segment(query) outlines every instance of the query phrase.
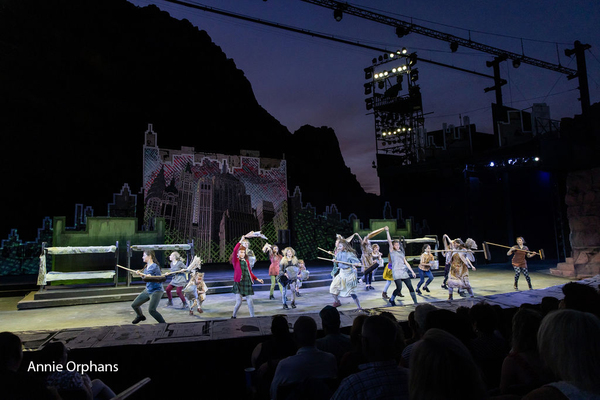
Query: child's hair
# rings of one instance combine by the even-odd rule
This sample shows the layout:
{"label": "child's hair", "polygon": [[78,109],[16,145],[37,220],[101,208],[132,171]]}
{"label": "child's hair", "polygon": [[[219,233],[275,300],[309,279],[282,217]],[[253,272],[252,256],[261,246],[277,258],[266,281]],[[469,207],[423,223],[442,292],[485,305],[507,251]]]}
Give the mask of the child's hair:
{"label": "child's hair", "polygon": [[196,276],[202,279],[204,278],[204,274],[206,273],[202,272],[197,272],[197,275]]}
{"label": "child's hair", "polygon": [[521,240],[522,238],[523,244],[526,244],[526,242],[524,238],[525,237],[520,236],[516,238],[517,241],[520,237]]}

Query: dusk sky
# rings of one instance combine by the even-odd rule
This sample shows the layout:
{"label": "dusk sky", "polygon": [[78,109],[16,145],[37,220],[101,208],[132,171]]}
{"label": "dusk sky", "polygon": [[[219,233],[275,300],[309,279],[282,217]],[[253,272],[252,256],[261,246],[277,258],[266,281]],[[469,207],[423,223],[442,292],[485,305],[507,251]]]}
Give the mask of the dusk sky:
{"label": "dusk sky", "polygon": [[[371,165],[375,158],[374,119],[365,108],[364,71],[380,53],[370,50],[276,29],[162,1],[132,0],[138,6],[154,4],[177,19],[186,19],[200,29],[204,30],[245,75],[251,84],[259,104],[292,132],[306,124],[334,128],[345,160],[366,191],[379,194],[378,177]],[[600,101],[600,6],[599,0],[581,1],[464,1],[458,2],[438,1],[361,0],[350,4],[429,28],[516,53],[524,52],[526,56],[555,64],[576,69],[575,59],[564,55],[564,49],[572,48],[575,40],[593,46],[586,53],[591,104]],[[296,0],[201,0],[194,3],[286,25],[323,33],[392,51],[405,47],[420,57],[491,75],[493,70],[484,63],[493,59],[492,55],[464,48],[452,54],[448,43],[412,33],[399,39],[392,27],[345,14],[340,22],[335,21],[332,10]],[[430,64],[417,62],[427,131],[441,129],[443,123],[460,125],[459,115],[468,116],[480,132],[492,133],[491,103],[495,101],[494,92],[484,93],[483,88],[494,85],[491,79]],[[501,76],[509,82],[503,88],[504,104],[518,109],[527,110],[535,103],[548,103],[553,120],[581,113],[577,79],[568,81],[566,75],[525,64],[516,69],[507,61],[501,64]]]}

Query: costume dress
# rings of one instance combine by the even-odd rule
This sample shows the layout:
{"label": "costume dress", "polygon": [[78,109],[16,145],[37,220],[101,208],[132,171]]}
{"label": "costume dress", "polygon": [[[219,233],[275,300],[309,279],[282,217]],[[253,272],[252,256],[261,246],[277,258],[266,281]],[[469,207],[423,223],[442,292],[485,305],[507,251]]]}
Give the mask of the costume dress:
{"label": "costume dress", "polygon": [[[339,273],[334,277],[330,287],[330,293],[344,297],[348,297],[355,294],[358,281],[355,267],[345,264],[338,263],[334,264],[339,268]],[[336,254],[335,259],[339,261],[355,264],[361,263],[353,253],[345,251],[341,251]]]}
{"label": "costume dress", "polygon": [[466,262],[463,258],[464,256],[460,253],[455,252],[452,256],[451,261],[451,265],[449,277],[447,284],[449,288],[469,289],[471,288],[469,280],[469,276],[468,267]]}

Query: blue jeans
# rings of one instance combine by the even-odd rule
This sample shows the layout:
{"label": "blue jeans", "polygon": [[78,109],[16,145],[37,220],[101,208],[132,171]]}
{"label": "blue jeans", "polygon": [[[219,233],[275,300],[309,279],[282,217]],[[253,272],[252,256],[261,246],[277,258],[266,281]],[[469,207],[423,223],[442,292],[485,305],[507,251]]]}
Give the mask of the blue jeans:
{"label": "blue jeans", "polygon": [[156,321],[160,323],[165,323],[165,321],[161,314],[157,310],[158,304],[163,295],[163,291],[157,291],[150,294],[148,292],[145,288],[136,298],[131,305],[131,306],[139,317],[143,316],[141,309],[141,305],[149,301],[149,312]]}
{"label": "blue jeans", "polygon": [[430,283],[431,283],[433,279],[433,275],[431,271],[432,270],[426,271],[422,271],[424,270],[419,269],[419,274],[420,280],[418,284],[417,285],[417,290],[419,290],[423,283],[426,275],[428,278],[427,282],[425,283],[425,287],[428,287]]}

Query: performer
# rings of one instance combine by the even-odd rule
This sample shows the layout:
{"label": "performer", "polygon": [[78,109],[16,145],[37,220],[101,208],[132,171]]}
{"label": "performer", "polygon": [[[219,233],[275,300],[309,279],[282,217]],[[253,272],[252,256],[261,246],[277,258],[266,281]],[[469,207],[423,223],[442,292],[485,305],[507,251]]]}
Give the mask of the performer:
{"label": "performer", "polygon": [[366,237],[361,239],[361,252],[362,250],[361,261],[362,264],[361,271],[363,274],[363,280],[365,283],[365,290],[375,290],[372,286],[373,271],[379,266],[373,258],[373,254],[374,250],[371,244],[370,239],[374,237],[384,230],[382,228],[369,233]]}
{"label": "performer", "polygon": [[[386,282],[383,289],[382,293],[382,297],[387,303],[389,300],[389,295],[388,297],[387,291],[391,285],[393,281],[392,265],[388,262],[388,263],[385,267],[383,275],[383,278]],[[404,296],[400,293],[399,292],[399,297],[403,297]]]}
{"label": "performer", "polygon": [[166,293],[168,298],[167,307],[173,306],[171,290],[175,287],[177,295],[181,299],[182,303],[182,308],[187,308],[186,300],[182,292],[187,283],[186,276],[185,274],[187,271],[185,264],[183,262],[181,255],[176,250],[170,254],[169,259],[171,262],[170,272],[173,273],[172,280],[166,288]]}
{"label": "performer", "polygon": [[525,241],[523,237],[519,237],[515,240],[517,241],[517,245],[513,246],[507,253],[508,257],[509,256],[514,253],[512,260],[512,265],[515,272],[514,289],[518,291],[518,282],[521,271],[526,279],[530,290],[532,289],[532,285],[530,277],[528,273],[528,269],[527,264],[526,257],[529,258],[533,257],[536,253],[528,253],[529,250],[527,246],[525,246]]}
{"label": "performer", "polygon": [[375,278],[378,268],[384,265],[382,254],[380,251],[380,247],[377,243],[372,245],[373,252],[372,254],[373,260],[376,265],[374,269],[371,274],[372,274],[372,281],[375,281]]}
{"label": "performer", "polygon": [[310,273],[306,268],[304,260],[300,259],[299,261],[298,259],[298,265],[299,271],[297,280],[296,291],[296,297],[301,297],[301,295],[299,289],[301,288],[304,281],[308,280]]}
{"label": "performer", "polygon": [[476,270],[467,255],[467,250],[472,250],[477,248],[477,246],[473,239],[467,239],[466,243],[459,238],[453,240],[455,246],[455,250],[463,250],[461,251],[454,251],[451,260],[451,265],[448,282],[447,283],[449,294],[448,300],[453,300],[453,288],[466,289],[472,298],[474,295],[469,280],[469,274],[468,269],[470,268]]}
{"label": "performer", "polygon": [[146,264],[145,269],[136,271],[137,274],[142,277],[142,280],[146,282],[146,287],[136,298],[131,305],[137,315],[131,323],[136,324],[146,319],[141,310],[141,305],[150,300],[148,311],[158,323],[166,323],[161,314],[156,310],[164,291],[161,283],[165,278],[161,276],[161,272],[156,259],[154,250],[144,250],[142,259]]}
{"label": "performer", "polygon": [[283,309],[289,309],[287,302],[287,289],[290,289],[292,298],[291,307],[296,308],[295,300],[296,298],[296,283],[299,271],[298,265],[298,261],[295,250],[290,247],[288,247],[283,250],[284,257],[281,259],[280,264],[279,280],[283,290],[281,291],[282,297]]}
{"label": "performer", "polygon": [[[256,261],[256,257],[254,253],[250,248],[250,244],[249,240],[246,239],[242,239],[242,244],[246,249],[246,253],[249,263],[249,267],[251,271]],[[267,238],[263,236],[265,239]]]}
{"label": "performer", "polygon": [[429,284],[434,280],[433,275],[431,271],[431,264],[436,260],[431,252],[431,247],[427,243],[423,247],[419,265],[419,272],[420,280],[417,286],[416,293],[420,295],[423,293],[420,290],[421,284],[422,286],[427,275],[428,279],[423,288],[424,291],[429,292],[431,291],[428,288]]}
{"label": "performer", "polygon": [[189,314],[193,316],[193,308],[197,306],[197,310],[199,314],[204,312],[201,307],[203,303],[206,298],[206,294],[208,289],[204,280],[204,273],[200,272],[195,268],[187,285],[183,291],[188,299],[189,309]]}
{"label": "performer", "polygon": [[405,257],[404,249],[402,249],[398,240],[392,241],[389,231],[389,227],[385,226],[390,252],[390,258],[392,265],[392,271],[394,280],[396,287],[389,302],[392,306],[398,305],[395,302],[395,298],[400,291],[403,283],[407,286],[414,304],[417,304],[417,299],[409,275],[409,271],[414,279],[416,275]]}
{"label": "performer", "polygon": [[447,283],[450,270],[452,256],[453,254],[452,250],[456,249],[456,244],[450,239],[448,235],[444,234],[442,239],[444,246],[445,251],[442,251],[442,256],[445,257],[444,279],[442,285],[441,284],[442,289],[448,289]]}
{"label": "performer", "polygon": [[260,236],[260,232],[255,233],[253,231],[241,237],[243,238],[235,246],[230,259],[234,269],[234,281],[232,291],[236,296],[236,301],[231,319],[235,319],[242,302],[242,297],[246,296],[249,312],[251,317],[254,317],[253,297],[254,293],[252,286],[254,279],[262,284],[263,280],[256,277],[252,272],[249,266],[249,262],[245,247],[242,243],[246,238]]}
{"label": "performer", "polygon": [[269,267],[269,274],[271,282],[269,300],[275,299],[274,294],[274,289],[276,284],[278,284],[280,292],[284,291],[281,285],[278,281],[277,283],[277,278],[279,274],[280,269],[279,264],[283,256],[279,252],[278,246],[266,243],[263,247],[263,252],[268,253],[271,263]]}
{"label": "performer", "polygon": [[330,286],[330,292],[333,296],[334,300],[333,306],[336,307],[342,306],[338,296],[347,297],[352,297],[357,306],[357,310],[362,310],[359,299],[355,293],[358,283],[356,267],[361,265],[354,251],[346,240],[338,235],[338,239],[336,242],[335,260],[352,264],[352,265],[338,263],[334,263],[334,267],[332,271],[333,280]]}

